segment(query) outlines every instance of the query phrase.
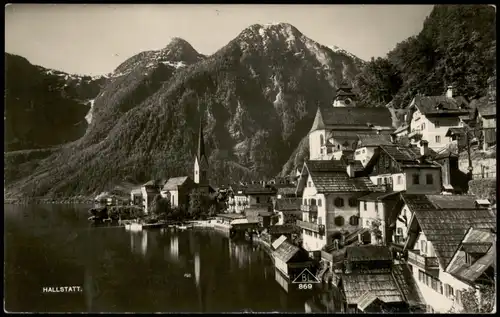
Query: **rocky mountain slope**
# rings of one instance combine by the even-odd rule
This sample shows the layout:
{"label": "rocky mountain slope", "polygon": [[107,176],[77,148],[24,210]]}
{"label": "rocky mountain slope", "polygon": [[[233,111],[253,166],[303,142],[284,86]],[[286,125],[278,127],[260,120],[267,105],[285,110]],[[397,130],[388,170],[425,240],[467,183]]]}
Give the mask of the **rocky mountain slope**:
{"label": "rocky mountain slope", "polygon": [[93,78],[89,76],[73,75],[34,65],[24,58],[16,55],[5,53],[5,63],[6,67],[5,80],[5,106],[4,110],[5,136],[5,146],[7,151],[11,151],[27,149],[39,149],[57,145],[78,139],[85,133],[87,126],[85,117],[89,110],[90,106],[89,100],[95,97],[107,79],[103,77]]}
{"label": "rocky mountain slope", "polygon": [[117,68],[94,101],[91,122],[84,137],[38,163],[29,174],[17,175],[6,188],[9,195],[62,196],[99,192],[128,177],[143,181],[153,178],[191,175],[200,115],[203,115],[204,133],[211,164],[211,178],[214,183],[229,182],[241,179],[276,175],[309,129],[318,106],[331,106],[336,87],[344,80],[352,82],[362,66],[362,61],[344,52],[332,50],[311,40],[290,24],[256,25],[245,29],[224,47],[211,56],[205,57],[198,53],[185,41],[176,39],[163,50],[156,52],[143,52],[129,59]]}

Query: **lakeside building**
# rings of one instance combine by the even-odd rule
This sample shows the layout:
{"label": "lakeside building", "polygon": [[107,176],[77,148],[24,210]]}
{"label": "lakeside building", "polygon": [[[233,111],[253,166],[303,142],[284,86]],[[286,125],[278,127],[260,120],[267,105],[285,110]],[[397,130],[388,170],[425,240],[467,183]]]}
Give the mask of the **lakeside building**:
{"label": "lakeside building", "polygon": [[415,209],[409,221],[408,237],[403,248],[408,254],[408,262],[410,266],[415,280],[428,305],[428,311],[444,313],[461,311],[462,305],[462,293],[470,287],[476,288],[480,282],[480,277],[488,276],[482,282],[493,281],[494,264],[496,245],[495,247],[496,216],[488,209],[427,209]]}
{"label": "lakeside building", "polygon": [[367,176],[357,176],[355,172],[362,169],[361,163],[358,161],[347,164],[341,160],[310,160],[304,163],[301,177],[299,181],[297,191],[302,197],[302,220],[297,220],[297,225],[302,228],[303,236],[303,246],[308,251],[317,253],[326,245],[341,237],[343,231],[351,232],[359,228],[358,198],[374,191],[382,190],[372,183]]}

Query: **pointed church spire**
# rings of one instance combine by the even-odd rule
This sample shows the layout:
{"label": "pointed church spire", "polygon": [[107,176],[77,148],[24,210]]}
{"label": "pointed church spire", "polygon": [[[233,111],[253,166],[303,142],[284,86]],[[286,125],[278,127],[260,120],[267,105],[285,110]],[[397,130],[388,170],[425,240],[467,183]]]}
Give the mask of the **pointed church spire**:
{"label": "pointed church spire", "polygon": [[201,111],[200,113],[200,117],[199,130],[198,141],[197,156],[199,161],[201,161],[202,157],[205,156],[205,150],[203,134],[203,125],[202,121],[203,117],[203,113]]}

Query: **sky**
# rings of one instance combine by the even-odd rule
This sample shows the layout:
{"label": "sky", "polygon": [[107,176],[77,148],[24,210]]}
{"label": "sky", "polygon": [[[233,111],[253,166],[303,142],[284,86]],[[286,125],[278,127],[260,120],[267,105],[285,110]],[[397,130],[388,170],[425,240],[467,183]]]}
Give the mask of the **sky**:
{"label": "sky", "polygon": [[187,41],[200,53],[210,55],[225,45],[251,24],[284,22],[292,24],[306,36],[325,46],[336,45],[364,60],[369,60],[373,57],[383,57],[400,42],[420,32],[424,21],[432,9],[432,5],[217,5],[188,4],[184,5],[136,4],[10,4],[5,7],[5,52],[23,56],[33,64],[74,74],[99,75],[109,73],[128,58],[147,50],[156,50],[166,47],[173,37],[180,37]]}

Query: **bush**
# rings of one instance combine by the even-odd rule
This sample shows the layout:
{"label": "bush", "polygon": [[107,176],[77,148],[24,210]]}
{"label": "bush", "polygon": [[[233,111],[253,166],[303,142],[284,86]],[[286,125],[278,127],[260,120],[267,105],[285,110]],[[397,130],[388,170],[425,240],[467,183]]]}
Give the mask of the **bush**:
{"label": "bush", "polygon": [[131,220],[132,219],[141,218],[145,216],[145,212],[144,211],[141,207],[133,206],[112,206],[109,210],[109,217],[113,219]]}

